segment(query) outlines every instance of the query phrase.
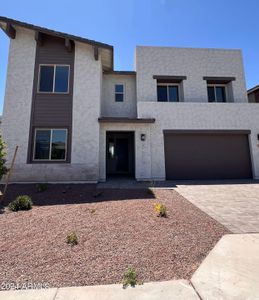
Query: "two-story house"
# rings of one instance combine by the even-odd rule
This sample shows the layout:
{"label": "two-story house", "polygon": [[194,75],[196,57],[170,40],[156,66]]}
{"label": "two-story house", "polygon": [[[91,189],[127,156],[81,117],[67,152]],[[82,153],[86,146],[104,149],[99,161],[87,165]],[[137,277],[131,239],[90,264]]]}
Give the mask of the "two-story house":
{"label": "two-story house", "polygon": [[136,47],[135,71],[113,71],[113,46],[9,19],[0,16],[0,25],[10,39],[10,47],[3,115],[2,132],[8,147],[8,158],[10,162],[15,146],[19,146],[12,178],[13,182],[91,182],[104,181],[111,175],[129,175],[137,180],[194,179],[234,179],[259,178],[259,104],[248,103],[241,51],[237,50],[158,47]]}

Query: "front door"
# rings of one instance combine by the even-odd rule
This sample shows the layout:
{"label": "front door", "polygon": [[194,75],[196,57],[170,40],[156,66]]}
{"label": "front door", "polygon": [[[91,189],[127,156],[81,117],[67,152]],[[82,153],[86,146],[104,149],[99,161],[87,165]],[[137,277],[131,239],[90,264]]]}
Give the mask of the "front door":
{"label": "front door", "polygon": [[133,175],[134,171],[134,132],[107,132],[107,136],[106,159],[106,165],[107,175]]}

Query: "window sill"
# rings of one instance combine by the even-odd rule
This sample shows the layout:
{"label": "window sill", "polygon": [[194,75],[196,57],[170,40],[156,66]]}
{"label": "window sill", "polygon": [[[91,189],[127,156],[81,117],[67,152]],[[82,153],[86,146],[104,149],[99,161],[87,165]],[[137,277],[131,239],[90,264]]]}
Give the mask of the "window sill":
{"label": "window sill", "polygon": [[57,161],[59,160],[54,161],[42,160],[43,161],[39,160],[34,160],[27,163],[30,164],[71,164],[71,162],[67,160],[65,161]]}
{"label": "window sill", "polygon": [[63,95],[69,95],[69,92],[41,92],[37,91],[37,94],[43,94],[47,95],[45,94],[50,95],[60,95],[58,94]]}

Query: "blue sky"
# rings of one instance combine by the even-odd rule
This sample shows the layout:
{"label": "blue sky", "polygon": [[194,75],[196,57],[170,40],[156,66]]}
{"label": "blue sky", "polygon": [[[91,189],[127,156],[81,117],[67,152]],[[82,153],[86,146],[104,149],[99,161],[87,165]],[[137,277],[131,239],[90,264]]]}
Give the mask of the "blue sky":
{"label": "blue sky", "polygon": [[[132,70],[134,61],[134,50],[136,45],[178,46],[195,47],[240,48],[243,52],[247,86],[249,88],[259,83],[259,28],[258,24],[259,16],[259,0],[238,1],[234,0],[184,0],[126,0],[122,1],[116,0],[61,0],[46,0],[42,1],[28,0],[13,0],[11,1],[1,1],[0,15],[41,26],[85,37],[113,45],[115,56],[115,70]],[[0,31],[0,112],[1,114],[4,93],[9,41],[4,33]]]}

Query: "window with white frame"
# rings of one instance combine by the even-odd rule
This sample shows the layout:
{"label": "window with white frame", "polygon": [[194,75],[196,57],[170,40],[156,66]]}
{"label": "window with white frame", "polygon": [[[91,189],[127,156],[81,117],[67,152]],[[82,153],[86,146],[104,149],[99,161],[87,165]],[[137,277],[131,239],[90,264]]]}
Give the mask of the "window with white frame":
{"label": "window with white frame", "polygon": [[67,153],[67,129],[35,129],[34,149],[34,153],[33,160],[54,161],[65,161]]}
{"label": "window with white frame", "polygon": [[179,102],[179,86],[178,84],[158,83],[157,86],[157,101],[160,102]]}
{"label": "window with white frame", "polygon": [[207,87],[208,98],[208,102],[226,102],[226,85],[222,84],[208,84]]}
{"label": "window with white frame", "polygon": [[69,80],[70,66],[68,65],[40,65],[39,70],[39,75],[38,92],[45,93],[68,93],[69,91]]}
{"label": "window with white frame", "polygon": [[124,84],[115,84],[115,102],[123,102],[124,100]]}

